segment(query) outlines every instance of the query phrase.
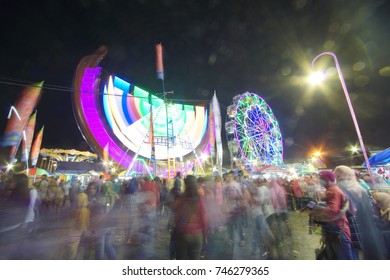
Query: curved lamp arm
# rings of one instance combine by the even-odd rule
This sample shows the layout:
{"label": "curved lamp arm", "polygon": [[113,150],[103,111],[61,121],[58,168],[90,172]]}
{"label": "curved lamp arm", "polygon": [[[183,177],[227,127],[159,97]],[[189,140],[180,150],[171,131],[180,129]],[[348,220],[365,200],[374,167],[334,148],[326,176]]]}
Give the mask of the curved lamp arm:
{"label": "curved lamp arm", "polygon": [[329,55],[333,57],[342,87],[345,95],[350,112],[355,126],[356,132],[358,137],[362,152],[364,156],[365,161],[372,183],[373,188],[376,188],[376,184],[367,155],[362,136],[361,135],[357,119],[350,99],[349,93],[347,89],[337,57],[334,52],[323,52],[315,57],[312,62],[312,67],[314,71],[314,65],[318,58],[325,55]]}

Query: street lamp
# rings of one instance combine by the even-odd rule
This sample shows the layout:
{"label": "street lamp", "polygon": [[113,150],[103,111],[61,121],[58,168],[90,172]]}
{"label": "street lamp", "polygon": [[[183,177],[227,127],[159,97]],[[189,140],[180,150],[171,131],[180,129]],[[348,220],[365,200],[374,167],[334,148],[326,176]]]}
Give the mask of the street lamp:
{"label": "street lamp", "polygon": [[317,152],[314,152],[313,156],[316,158],[320,158],[322,154],[320,151],[315,151]]}
{"label": "street lamp", "polygon": [[355,163],[354,158],[358,156],[355,155],[358,154],[359,148],[356,146],[351,146],[350,145],[349,150],[351,153],[350,159],[351,165],[354,165]]}
{"label": "street lamp", "polygon": [[358,148],[355,146],[351,146],[350,149],[351,153],[354,154],[358,152]]}
{"label": "street lamp", "polygon": [[361,135],[359,127],[357,120],[349,95],[343,76],[341,70],[337,57],[334,52],[323,52],[315,57],[312,62],[312,67],[314,71],[314,65],[318,58],[325,55],[329,55],[333,57],[339,77],[349,108],[354,124],[359,141],[363,155],[364,155],[365,162],[372,182],[373,187],[376,188],[375,179],[374,179],[370,164],[367,155],[362,136]]}
{"label": "street lamp", "polygon": [[7,173],[11,170],[13,169],[14,165],[12,163],[8,163],[6,169],[6,173]]}

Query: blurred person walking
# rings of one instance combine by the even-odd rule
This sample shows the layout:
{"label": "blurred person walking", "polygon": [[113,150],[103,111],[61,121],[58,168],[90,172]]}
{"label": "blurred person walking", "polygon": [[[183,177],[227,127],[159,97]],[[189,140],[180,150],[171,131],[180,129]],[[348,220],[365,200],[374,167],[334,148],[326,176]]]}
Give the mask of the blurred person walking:
{"label": "blurred person walking", "polygon": [[[272,252],[272,246],[274,242],[274,236],[271,230],[267,221],[267,216],[264,214],[263,209],[267,211],[264,200],[265,194],[262,188],[262,180],[256,180],[253,185],[251,189],[250,213],[252,228],[252,242],[251,255],[258,255],[260,259],[267,259],[268,252]],[[265,191],[268,191],[264,185]],[[267,214],[268,216],[270,211],[269,210]],[[268,205],[271,205],[270,201]]]}
{"label": "blurred person walking", "polygon": [[349,204],[348,199],[339,187],[335,184],[335,176],[333,172],[324,170],[319,172],[320,183],[326,190],[324,201],[326,205],[317,205],[310,211],[310,215],[312,215],[316,221],[321,222],[323,226],[323,230],[326,255],[328,259],[350,260],[354,259],[352,251],[352,247],[351,234],[348,221],[346,214]]}
{"label": "blurred person walking", "polygon": [[206,215],[208,223],[208,227],[207,234],[208,238],[207,247],[205,243],[202,249],[202,253],[201,258],[213,258],[213,252],[215,252],[216,243],[217,239],[221,238],[221,234],[226,222],[225,217],[222,212],[222,208],[218,204],[216,197],[215,184],[211,177],[200,177],[197,179],[198,187],[198,193],[201,199],[203,199],[205,204],[206,210]]}
{"label": "blurred person walking", "polygon": [[177,234],[176,253],[176,259],[181,260],[187,259],[194,260],[199,260],[201,255],[202,245],[207,242],[207,235],[208,223],[206,215],[206,209],[204,201],[201,198],[198,191],[198,185],[196,177],[188,174],[184,181],[185,190],[182,196],[178,197],[174,204],[174,213],[175,229]]}
{"label": "blurred person walking", "polygon": [[159,219],[160,220],[167,217],[167,209],[166,202],[168,191],[167,183],[165,177],[162,181],[159,177],[156,176],[154,179],[159,191],[159,203],[158,208],[157,215]]}
{"label": "blurred person walking", "polygon": [[34,198],[30,196],[28,177],[24,174],[14,174],[9,181],[6,182],[4,195],[0,199],[0,259],[6,260],[23,259],[33,259],[34,252],[33,245],[33,241],[30,237],[31,223],[34,219],[33,208],[34,210]]}
{"label": "blurred person walking", "polygon": [[272,176],[268,185],[269,188],[271,201],[276,213],[276,223],[273,225],[277,227],[274,231],[274,236],[276,239],[275,241],[277,246],[279,259],[291,259],[292,253],[292,240],[291,231],[288,224],[288,214],[287,197],[286,192],[283,186]]}
{"label": "blurred person walking", "polygon": [[142,243],[149,243],[152,239],[154,232],[156,221],[156,217],[159,200],[159,192],[157,184],[152,180],[148,177],[144,177],[144,179],[140,184],[140,189],[136,195],[137,212],[136,233],[138,236],[138,240]]}
{"label": "blurred person walking", "polygon": [[87,207],[89,210],[89,223],[82,241],[84,248],[84,259],[91,259],[93,249],[95,253],[93,259],[100,260],[104,259],[106,257],[111,260],[116,259],[116,252],[112,242],[112,230],[113,222],[108,215],[111,209],[108,208],[107,205],[102,204],[102,194],[98,192],[99,186],[97,182],[90,182],[86,188],[86,192],[88,196],[88,203]]}
{"label": "blurred person walking", "polygon": [[45,174],[41,176],[40,180],[37,181],[36,184],[38,194],[39,206],[39,210],[41,214],[41,216],[42,218],[44,211],[45,213],[48,207],[49,201],[48,195],[49,181],[46,174]]}
{"label": "blurred person walking", "polygon": [[68,200],[70,205],[70,193],[71,185],[69,180],[66,181],[62,180],[61,179],[60,187],[62,188],[64,195],[62,206],[63,210]]}
{"label": "blurred person walking", "polygon": [[28,230],[30,234],[35,234],[39,227],[40,219],[39,207],[39,203],[38,192],[31,179],[29,179],[29,184],[28,182],[29,190],[29,206],[28,213],[26,219],[26,223],[28,223]]}
{"label": "blurred person walking", "polygon": [[67,243],[66,252],[64,253],[65,259],[74,259],[83,258],[86,237],[87,233],[90,223],[90,210],[88,207],[88,195],[84,192],[81,191],[77,193],[73,190],[76,190],[72,187],[70,192],[71,206],[70,216],[74,218],[74,223],[69,232]]}
{"label": "blurred person walking", "polygon": [[359,252],[362,252],[365,260],[377,260],[386,258],[386,247],[378,226],[375,222],[375,213],[374,206],[366,190],[358,181],[354,170],[347,166],[343,165],[340,165],[335,168],[334,173],[336,177],[337,184],[347,197],[349,201],[349,207],[347,213],[346,213],[348,220],[351,233],[352,247],[352,251],[354,255],[354,259],[359,259]]}
{"label": "blurred person walking", "polygon": [[177,235],[175,230],[174,211],[174,206],[175,202],[182,194],[181,188],[181,184],[174,184],[173,188],[169,190],[169,191],[166,198],[166,204],[168,212],[168,217],[167,230],[169,231],[170,235],[169,249],[170,253],[170,259],[176,259],[176,245]]}
{"label": "blurred person walking", "polygon": [[[277,219],[277,215],[271,199],[270,191],[268,186],[269,182],[265,179],[258,179],[256,183],[257,189],[257,195],[258,203],[261,209],[263,216],[265,219],[266,224],[263,224],[262,230],[265,230],[264,234],[265,236],[263,242],[265,252],[263,253],[262,257],[268,259],[278,259],[279,257],[277,253],[276,238],[278,234]],[[271,233],[268,232],[267,225],[271,231]]]}
{"label": "blurred person walking", "polygon": [[181,173],[182,172],[178,171],[175,176],[174,178],[173,187],[175,188],[179,188],[182,193],[185,190],[183,189],[182,178]]}
{"label": "blurred person walking", "polygon": [[132,177],[128,183],[125,189],[126,201],[124,204],[124,209],[130,211],[132,208],[134,211],[135,206],[135,202],[134,198],[137,191],[139,191],[140,186],[139,185],[139,181],[136,177]]}
{"label": "blurred person walking", "polygon": [[218,208],[222,209],[223,201],[223,188],[222,177],[220,176],[215,176],[214,179],[214,185],[215,201]]}
{"label": "blurred person walking", "polygon": [[106,206],[106,211],[109,212],[114,208],[116,204],[119,199],[119,195],[113,190],[114,186],[113,182],[111,181],[105,181],[101,187],[100,195],[99,199],[101,204]]}
{"label": "blurred person walking", "polygon": [[235,182],[234,172],[230,171],[227,175],[225,184],[223,190],[223,198],[224,204],[223,208],[226,216],[226,222],[228,237],[228,245],[233,246],[234,242],[234,232],[237,231],[239,240],[239,246],[241,247],[245,245],[244,234],[243,230],[244,200],[244,196],[240,185],[236,180]]}

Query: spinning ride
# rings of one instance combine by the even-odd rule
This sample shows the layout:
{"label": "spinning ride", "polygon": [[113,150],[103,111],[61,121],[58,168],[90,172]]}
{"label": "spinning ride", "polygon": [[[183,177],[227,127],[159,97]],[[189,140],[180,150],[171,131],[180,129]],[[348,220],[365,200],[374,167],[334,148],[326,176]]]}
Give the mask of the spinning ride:
{"label": "spinning ride", "polygon": [[[143,166],[148,165],[147,172],[166,176],[167,166],[173,166],[174,170],[168,170],[168,177],[175,171],[179,170],[183,172],[184,163],[190,161],[194,164],[200,165],[199,155],[205,152],[210,146],[209,112],[207,104],[188,105],[182,103],[178,104],[152,94],[105,71],[98,65],[108,52],[107,47],[102,47],[92,55],[84,57],[77,66],[74,81],[73,110],[80,130],[91,148],[98,154],[101,159],[114,161],[123,168],[145,173],[145,168],[136,163],[141,162]],[[166,163],[176,160],[180,163],[177,167]],[[186,168],[191,169],[193,165]],[[153,172],[152,168],[156,168]]]}
{"label": "spinning ride", "polygon": [[256,170],[261,166],[273,164],[274,165],[283,165],[283,151],[282,138],[279,125],[271,109],[265,101],[255,93],[246,92],[233,98],[233,104],[227,108],[227,113],[225,127],[230,153],[232,159],[238,167],[245,167],[251,170]]}

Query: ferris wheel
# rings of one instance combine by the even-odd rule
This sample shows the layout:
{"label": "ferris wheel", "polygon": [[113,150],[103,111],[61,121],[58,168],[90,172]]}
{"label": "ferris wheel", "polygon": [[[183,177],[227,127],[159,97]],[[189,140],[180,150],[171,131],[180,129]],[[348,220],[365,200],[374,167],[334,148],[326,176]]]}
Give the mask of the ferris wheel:
{"label": "ferris wheel", "polygon": [[233,98],[233,104],[228,107],[225,127],[230,153],[237,166],[245,166],[254,169],[258,166],[273,164],[274,165],[283,165],[283,151],[282,138],[279,125],[271,109],[265,101],[255,93],[246,92]]}

